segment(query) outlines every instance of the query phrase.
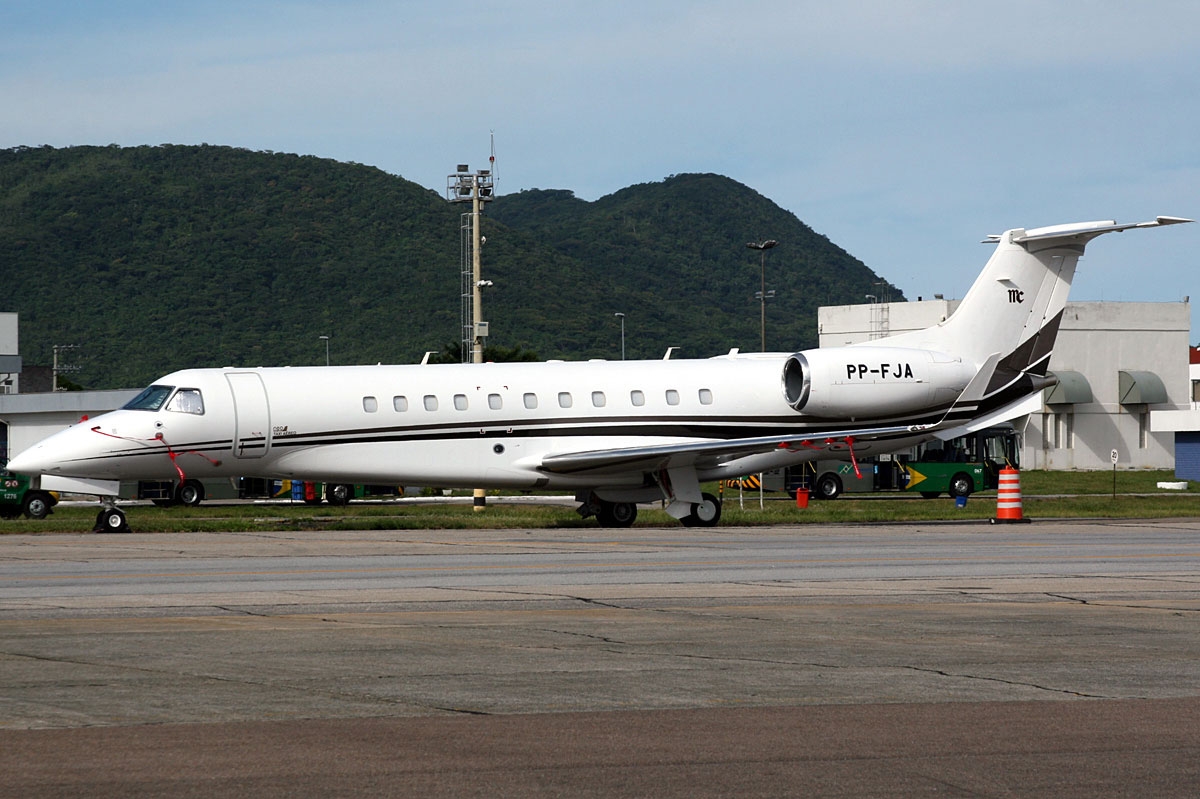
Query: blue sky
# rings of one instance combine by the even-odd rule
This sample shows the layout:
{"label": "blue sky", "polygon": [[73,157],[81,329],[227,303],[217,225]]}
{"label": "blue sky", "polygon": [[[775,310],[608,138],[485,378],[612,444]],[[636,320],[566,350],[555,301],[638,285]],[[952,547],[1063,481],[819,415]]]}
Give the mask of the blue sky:
{"label": "blue sky", "polygon": [[[868,264],[910,296],[962,296],[990,252],[979,240],[1002,229],[1101,219],[1139,221],[1163,214],[1200,218],[1200,4],[1188,1],[994,2],[743,0],[736,2],[532,2],[222,2],[10,2],[0,5],[0,96],[5,108],[0,147],[23,145],[206,143],[306,154],[373,165],[441,192],[456,163],[485,166],[494,131],[499,192],[562,187],[589,201],[627,186],[685,172],[722,173],[762,193]],[[1102,237],[1092,244],[1076,279],[1072,300],[1177,300],[1200,293],[1193,254],[1200,245],[1200,224]],[[772,231],[746,231],[747,240],[770,237]]]}

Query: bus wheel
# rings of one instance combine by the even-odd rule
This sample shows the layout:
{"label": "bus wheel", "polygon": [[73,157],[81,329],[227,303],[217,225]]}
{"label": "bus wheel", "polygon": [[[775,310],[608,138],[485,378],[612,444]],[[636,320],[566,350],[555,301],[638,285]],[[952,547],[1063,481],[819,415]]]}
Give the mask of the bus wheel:
{"label": "bus wheel", "polygon": [[194,480],[188,480],[179,485],[176,492],[176,497],[179,503],[183,505],[192,507],[200,505],[205,496],[203,484]]}
{"label": "bus wheel", "polygon": [[843,486],[841,480],[836,474],[827,472],[818,479],[815,485],[815,496],[820,499],[829,500],[836,499],[843,492]]}
{"label": "bus wheel", "polygon": [[974,484],[969,475],[960,472],[953,477],[950,482],[948,488],[948,492],[953,498],[969,496],[974,488]]}

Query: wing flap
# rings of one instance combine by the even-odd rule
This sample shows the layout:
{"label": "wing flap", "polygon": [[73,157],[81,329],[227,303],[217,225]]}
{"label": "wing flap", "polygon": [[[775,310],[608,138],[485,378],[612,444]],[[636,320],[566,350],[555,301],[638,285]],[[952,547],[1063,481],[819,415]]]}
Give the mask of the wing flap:
{"label": "wing flap", "polygon": [[540,471],[558,474],[603,473],[637,471],[656,472],[664,469],[691,466],[708,467],[746,456],[765,453],[780,448],[814,441],[854,439],[860,441],[909,435],[929,430],[932,425],[909,425],[807,433],[722,440],[694,441],[638,447],[627,447],[551,454],[544,457],[538,467]]}

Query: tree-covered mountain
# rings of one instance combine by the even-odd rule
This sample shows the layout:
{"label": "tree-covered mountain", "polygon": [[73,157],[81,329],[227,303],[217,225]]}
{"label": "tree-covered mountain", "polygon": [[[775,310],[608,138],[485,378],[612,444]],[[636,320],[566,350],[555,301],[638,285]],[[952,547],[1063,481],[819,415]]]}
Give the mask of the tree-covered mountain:
{"label": "tree-covered mountain", "polygon": [[[466,208],[416,184],[370,167],[311,157],[219,147],[166,145],[158,147],[18,148],[0,151],[0,273],[8,296],[0,310],[20,313],[21,352],[27,364],[49,364],[53,345],[77,344],[70,356],[82,370],[71,378],[89,388],[133,387],[173,370],[190,366],[315,364],[324,362],[326,334],[333,363],[413,362],[458,340],[460,333],[460,215]],[[768,348],[789,349],[814,345],[816,306],[860,301],[880,279],[861,263],[753,190],[716,175],[682,175],[625,189],[589,204],[564,191],[528,191],[495,199],[484,221],[484,276],[494,282],[482,301],[494,346],[552,358],[620,357],[619,313],[625,313],[628,357],[660,357],[667,346],[680,346],[690,358],[759,348],[759,255],[744,246],[749,240],[775,238],[781,245],[767,254],[767,287],[778,292],[768,305]]]}

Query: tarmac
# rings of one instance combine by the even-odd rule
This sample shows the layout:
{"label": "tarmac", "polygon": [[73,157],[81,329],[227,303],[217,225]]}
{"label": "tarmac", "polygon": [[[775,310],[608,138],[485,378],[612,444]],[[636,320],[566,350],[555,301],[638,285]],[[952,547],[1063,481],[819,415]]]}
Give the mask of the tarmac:
{"label": "tarmac", "polygon": [[985,523],[709,529],[390,531],[332,533],[0,536],[0,796],[21,796],[1195,796],[1200,778],[1200,520],[1099,521],[994,527]]}

